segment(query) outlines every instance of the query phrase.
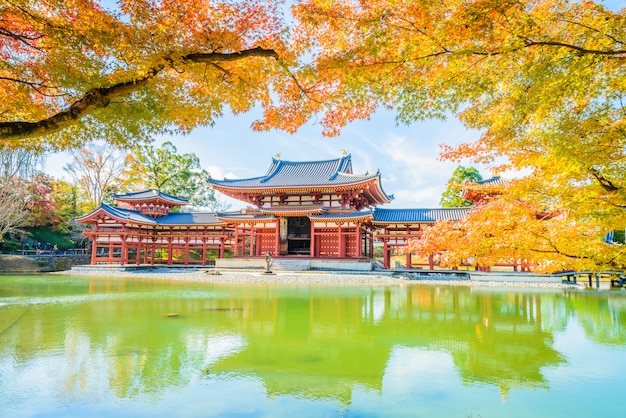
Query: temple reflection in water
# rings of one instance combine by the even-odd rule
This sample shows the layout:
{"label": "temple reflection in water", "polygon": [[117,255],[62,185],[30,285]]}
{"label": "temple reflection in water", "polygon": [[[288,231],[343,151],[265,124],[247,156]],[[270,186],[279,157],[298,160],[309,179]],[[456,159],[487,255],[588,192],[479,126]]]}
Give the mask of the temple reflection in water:
{"label": "temple reflection in water", "polygon": [[185,285],[146,280],[91,280],[65,287],[26,288],[34,297],[20,299],[10,293],[25,292],[24,284],[8,288],[2,302],[7,303],[0,318],[0,359],[16,361],[16,374],[36,371],[53,375],[61,398],[77,394],[90,387],[100,392],[112,390],[119,399],[147,395],[158,396],[170,387],[183,387],[194,379],[250,379],[261,383],[270,398],[286,395],[310,399],[331,399],[349,406],[355,389],[382,392],[385,373],[396,348],[419,348],[418,352],[438,352],[450,357],[461,380],[468,385],[478,383],[496,386],[505,398],[511,388],[550,388],[541,370],[567,362],[553,346],[555,332],[563,331],[569,319],[576,316],[590,338],[605,344],[624,344],[626,339],[623,326],[626,309],[622,297],[600,296],[593,298],[556,290],[485,289],[464,287],[407,285],[388,287],[315,287],[251,285],[245,287]]}

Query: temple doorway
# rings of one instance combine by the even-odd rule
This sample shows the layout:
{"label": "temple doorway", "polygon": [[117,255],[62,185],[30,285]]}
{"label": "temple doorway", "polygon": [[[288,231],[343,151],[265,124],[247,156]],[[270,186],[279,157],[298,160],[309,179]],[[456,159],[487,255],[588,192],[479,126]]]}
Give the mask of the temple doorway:
{"label": "temple doorway", "polygon": [[311,237],[311,225],[309,217],[289,217],[287,223],[287,251],[288,255],[310,255]]}

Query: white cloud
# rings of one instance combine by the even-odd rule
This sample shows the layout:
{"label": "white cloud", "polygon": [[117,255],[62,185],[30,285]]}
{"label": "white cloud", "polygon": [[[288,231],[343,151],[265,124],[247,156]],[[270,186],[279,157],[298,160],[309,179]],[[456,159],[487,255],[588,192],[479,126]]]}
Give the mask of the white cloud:
{"label": "white cloud", "polygon": [[210,176],[215,179],[221,180],[225,178],[232,179],[237,179],[240,177],[233,171],[224,171],[224,167],[214,166],[207,166],[205,169],[209,172]]}

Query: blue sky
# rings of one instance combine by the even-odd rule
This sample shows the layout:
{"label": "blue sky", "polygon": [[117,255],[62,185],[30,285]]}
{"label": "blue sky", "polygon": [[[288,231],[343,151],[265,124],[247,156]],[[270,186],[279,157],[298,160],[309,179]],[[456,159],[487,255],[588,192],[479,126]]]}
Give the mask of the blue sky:
{"label": "blue sky", "polygon": [[[169,140],[175,145],[180,153],[194,153],[199,156],[202,166],[215,178],[244,178],[264,175],[273,158],[278,152],[283,160],[298,161],[331,159],[341,157],[343,149],[352,155],[354,173],[375,172],[380,169],[384,191],[395,196],[394,202],[386,207],[411,208],[438,207],[441,194],[445,190],[447,181],[458,164],[439,161],[440,143],[452,145],[477,139],[479,134],[474,131],[467,131],[457,120],[420,122],[409,126],[396,124],[393,112],[378,112],[368,121],[359,121],[346,126],[339,137],[327,138],[321,135],[322,128],[313,122],[306,125],[293,135],[281,131],[255,132],[249,127],[255,118],[255,113],[234,116],[230,115],[217,120],[214,127],[198,129],[188,136],[160,138],[158,142]],[[224,201],[231,203],[233,209],[244,207],[243,203],[222,197]],[[490,174],[487,168],[477,166],[487,178]]]}
{"label": "blue sky", "polygon": [[[258,111],[235,116],[228,114],[217,120],[213,127],[200,128],[185,136],[158,137],[154,144],[170,141],[177,147],[179,153],[194,153],[200,158],[201,164],[214,178],[244,178],[264,175],[273,158],[278,152],[282,160],[299,161],[333,159],[342,156],[343,149],[352,155],[353,169],[355,173],[375,172],[380,169],[384,191],[395,196],[388,208],[423,208],[438,207],[440,198],[452,173],[458,164],[439,160],[440,144],[452,145],[475,140],[480,134],[475,131],[467,131],[454,117],[446,121],[428,121],[405,125],[398,125],[392,112],[379,110],[370,120],[353,122],[343,129],[339,137],[328,138],[321,136],[322,128],[312,120],[293,135],[282,131],[254,132],[250,126],[259,115]],[[45,170],[55,177],[68,179],[62,168],[68,162],[63,154],[48,157]],[[220,194],[221,201],[231,204],[231,209],[239,209],[248,205]],[[490,177],[489,168],[473,165],[480,169],[484,177]],[[472,165],[466,160],[462,165]]]}

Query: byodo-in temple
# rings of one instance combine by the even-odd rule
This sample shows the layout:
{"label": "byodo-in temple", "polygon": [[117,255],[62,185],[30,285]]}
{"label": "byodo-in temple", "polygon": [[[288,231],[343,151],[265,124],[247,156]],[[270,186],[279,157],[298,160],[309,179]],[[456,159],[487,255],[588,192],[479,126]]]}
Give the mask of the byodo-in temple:
{"label": "byodo-in temple", "polygon": [[[230,180],[207,179],[215,190],[249,204],[247,209],[235,212],[213,213],[183,212],[179,208],[186,205],[186,200],[154,190],[115,195],[116,206],[104,204],[76,221],[89,225],[84,234],[92,241],[91,264],[165,264],[204,265],[229,261],[233,265],[245,266],[246,261],[255,260],[260,263],[268,254],[274,259],[304,259],[326,263],[330,266],[342,268],[332,262],[364,262],[367,270],[374,267],[374,246],[383,246],[383,268],[390,268],[391,253],[406,244],[409,239],[418,238],[422,229],[439,220],[458,220],[468,212],[468,208],[407,209],[378,208],[394,199],[383,190],[380,172],[359,174],[353,173],[351,155],[332,160],[296,162],[273,158],[265,175],[253,178]],[[406,254],[406,268],[416,267],[410,254]],[[434,265],[432,256],[423,266],[432,269]]]}

